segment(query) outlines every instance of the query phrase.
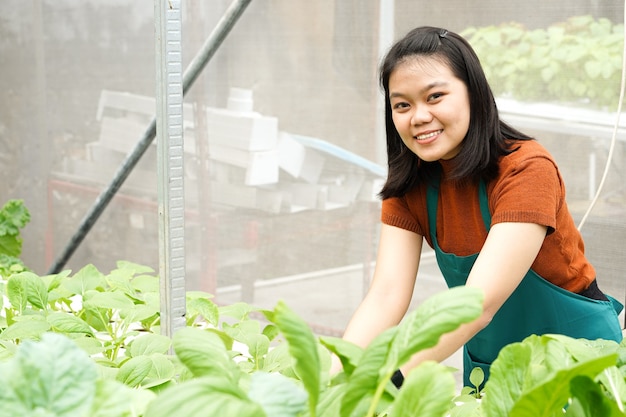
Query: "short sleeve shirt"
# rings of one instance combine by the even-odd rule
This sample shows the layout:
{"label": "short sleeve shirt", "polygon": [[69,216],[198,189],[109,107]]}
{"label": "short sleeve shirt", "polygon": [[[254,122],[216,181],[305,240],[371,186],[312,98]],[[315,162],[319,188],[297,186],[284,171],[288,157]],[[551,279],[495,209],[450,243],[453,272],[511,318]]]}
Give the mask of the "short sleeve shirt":
{"label": "short sleeve shirt", "polygon": [[[565,186],[555,161],[545,148],[535,140],[516,142],[517,150],[501,158],[498,177],[487,184],[488,203],[491,216],[491,225],[504,222],[522,222],[539,224],[548,227],[548,234],[532,267],[535,272],[553,284],[574,292],[582,292],[595,278],[595,270],[584,255],[584,243],[569,211],[565,199]],[[461,256],[479,253],[488,235],[480,210],[477,184],[460,184],[445,179],[450,167],[450,161],[442,161],[443,175],[440,185],[437,218],[437,241],[443,251]],[[383,223],[409,230],[425,237],[432,248],[426,203],[426,185],[420,185],[403,196],[383,200],[381,218]],[[512,256],[516,248],[511,248]]]}

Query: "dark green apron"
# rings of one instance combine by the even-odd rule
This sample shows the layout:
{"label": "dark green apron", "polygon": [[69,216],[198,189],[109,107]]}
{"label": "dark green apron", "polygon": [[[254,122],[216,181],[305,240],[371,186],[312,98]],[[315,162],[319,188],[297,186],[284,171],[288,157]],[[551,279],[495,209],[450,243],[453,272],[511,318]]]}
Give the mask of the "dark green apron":
{"label": "dark green apron", "polygon": [[[463,351],[464,361],[464,385],[469,386],[469,374],[474,367],[481,367],[485,372],[485,380],[489,377],[489,366],[496,358],[501,348],[508,344],[521,341],[531,334],[561,334],[576,338],[614,340],[618,342],[622,340],[622,333],[617,315],[624,308],[618,301],[608,296],[610,301],[595,300],[563,289],[547,281],[530,269],[519,285],[495,315],[489,325],[477,334],[465,344]],[[427,200],[430,234],[437,262],[449,288],[464,285],[478,254],[459,256],[441,251],[436,236],[436,225],[439,191],[438,185],[428,187]],[[491,220],[485,183],[481,182],[479,189],[479,197],[482,216],[486,229],[490,230]]]}

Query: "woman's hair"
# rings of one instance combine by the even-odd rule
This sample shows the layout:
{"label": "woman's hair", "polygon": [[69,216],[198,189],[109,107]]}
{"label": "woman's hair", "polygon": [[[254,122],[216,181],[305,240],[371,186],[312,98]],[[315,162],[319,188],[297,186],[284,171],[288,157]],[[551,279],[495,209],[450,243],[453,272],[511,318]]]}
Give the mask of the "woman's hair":
{"label": "woman's hair", "polygon": [[412,58],[421,57],[435,58],[448,65],[454,75],[466,85],[468,91],[470,110],[470,119],[468,131],[461,144],[461,151],[455,158],[455,163],[450,175],[452,179],[460,181],[473,181],[493,179],[498,173],[498,161],[500,157],[514,151],[511,144],[516,140],[527,140],[531,138],[506,124],[500,120],[494,97],[478,58],[469,43],[459,35],[441,28],[429,27],[421,27],[411,30],[407,35],[392,46],[385,57],[380,68],[380,83],[384,91],[386,136],[388,160],[388,178],[379,195],[383,198],[402,196],[417,185],[427,181],[440,163],[423,161],[402,142],[393,122],[389,94],[389,79],[393,71],[401,64]]}

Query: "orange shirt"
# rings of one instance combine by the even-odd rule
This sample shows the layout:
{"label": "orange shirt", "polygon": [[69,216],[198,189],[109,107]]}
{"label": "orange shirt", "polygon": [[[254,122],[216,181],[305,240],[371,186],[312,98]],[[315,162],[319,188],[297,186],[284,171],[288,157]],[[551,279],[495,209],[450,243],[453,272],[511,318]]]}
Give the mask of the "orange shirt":
{"label": "orange shirt", "polygon": [[[595,278],[595,270],[584,254],[584,243],[568,209],[565,199],[565,186],[555,161],[545,148],[534,140],[517,142],[518,150],[501,158],[499,175],[486,186],[493,225],[502,222],[523,222],[540,224],[548,227],[548,233],[538,255],[531,268],[546,280],[564,289],[578,293],[586,289]],[[440,186],[437,219],[437,237],[440,248],[446,252],[462,256],[478,253],[486,240],[487,232],[481,216],[477,184],[458,186],[445,178],[450,166],[450,161],[442,161],[443,172]],[[432,248],[428,222],[425,186],[420,185],[400,198],[391,198],[383,200],[381,218],[383,223],[412,231],[424,237]],[[515,248],[511,247],[511,257],[515,252]]]}

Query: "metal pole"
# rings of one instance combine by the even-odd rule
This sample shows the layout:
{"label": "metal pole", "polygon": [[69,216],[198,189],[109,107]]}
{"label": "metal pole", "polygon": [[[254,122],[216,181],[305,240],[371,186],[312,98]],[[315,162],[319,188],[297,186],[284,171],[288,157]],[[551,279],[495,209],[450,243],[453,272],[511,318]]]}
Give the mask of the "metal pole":
{"label": "metal pole", "polygon": [[[81,222],[79,227],[64,250],[49,269],[48,274],[54,274],[59,273],[73,254],[117,192],[152,142],[156,135],[156,118],[153,118],[143,135],[130,154],[126,158],[116,173],[113,179],[105,190],[99,195],[94,204]],[[185,72],[183,78],[183,94],[185,94],[218,49],[251,0],[234,0],[223,16]]]}
{"label": "metal pole", "polygon": [[[378,58],[377,65],[379,65],[387,51],[391,46],[394,40],[395,16],[395,0],[379,0],[379,4],[378,51]],[[387,167],[386,138],[385,133],[384,98],[381,93],[377,98],[376,107],[376,135],[374,135],[375,162],[382,166]]]}
{"label": "metal pole", "polygon": [[155,5],[155,30],[156,62],[157,144],[159,239],[160,311],[160,333],[171,338],[176,330],[185,326],[185,313],[186,309],[185,290],[184,189],[183,105],[182,72],[182,23],[181,0],[156,0]]}

